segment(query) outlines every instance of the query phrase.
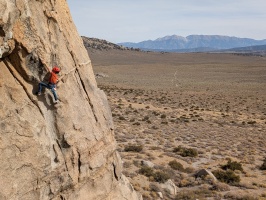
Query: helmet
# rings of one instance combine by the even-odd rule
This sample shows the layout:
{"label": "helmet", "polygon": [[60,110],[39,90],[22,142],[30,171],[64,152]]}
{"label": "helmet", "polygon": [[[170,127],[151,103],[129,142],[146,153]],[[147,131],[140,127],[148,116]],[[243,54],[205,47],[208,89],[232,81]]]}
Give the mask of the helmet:
{"label": "helmet", "polygon": [[60,68],[59,68],[56,66],[54,66],[52,70],[53,72],[58,73],[60,72]]}

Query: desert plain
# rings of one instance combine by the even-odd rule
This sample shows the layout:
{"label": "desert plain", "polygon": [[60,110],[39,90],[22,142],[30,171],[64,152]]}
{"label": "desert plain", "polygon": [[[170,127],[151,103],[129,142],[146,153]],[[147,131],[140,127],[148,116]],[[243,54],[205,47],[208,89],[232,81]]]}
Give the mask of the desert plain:
{"label": "desert plain", "polygon": [[[112,112],[115,128],[115,136],[123,163],[123,173],[127,176],[135,190],[141,193],[144,199],[266,199],[266,61],[266,57],[247,54],[219,53],[176,53],[133,51],[129,50],[94,50],[89,51],[98,85],[107,95]],[[198,174],[199,170],[204,170],[203,174]]]}

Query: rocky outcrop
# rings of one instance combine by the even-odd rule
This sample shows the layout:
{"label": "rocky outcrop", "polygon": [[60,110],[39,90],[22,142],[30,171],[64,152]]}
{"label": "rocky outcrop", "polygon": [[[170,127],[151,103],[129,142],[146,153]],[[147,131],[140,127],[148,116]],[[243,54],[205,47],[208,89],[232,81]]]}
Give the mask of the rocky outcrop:
{"label": "rocky outcrop", "polygon": [[[50,199],[76,199],[138,199],[138,196],[122,173],[121,160],[119,155],[116,151],[116,143],[114,139],[113,124],[111,114],[105,94],[97,88],[91,65],[91,61],[74,25],[65,0],[52,0],[20,1],[0,0],[0,120],[0,199],[39,199],[43,200]],[[46,74],[44,65],[49,66],[58,65],[61,69],[61,80],[58,85],[58,94],[61,101],[59,105],[54,105],[51,93],[47,89],[43,96],[38,97],[33,94],[37,89],[38,82],[43,80]]]}
{"label": "rocky outcrop", "polygon": [[104,50],[120,50],[124,51],[125,50],[136,51],[140,51],[140,49],[138,49],[126,47],[109,42],[108,41],[96,38],[90,38],[83,36],[82,35],[82,39],[85,47],[88,51],[95,50],[103,51]]}

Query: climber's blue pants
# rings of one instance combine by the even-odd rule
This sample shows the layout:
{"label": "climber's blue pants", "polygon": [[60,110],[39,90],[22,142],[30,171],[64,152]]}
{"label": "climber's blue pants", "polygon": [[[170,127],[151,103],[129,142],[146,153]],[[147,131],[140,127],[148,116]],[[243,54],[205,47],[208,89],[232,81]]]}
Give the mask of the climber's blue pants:
{"label": "climber's blue pants", "polygon": [[48,83],[48,84],[41,82],[39,84],[39,88],[38,92],[41,92],[43,87],[50,89],[51,89],[52,92],[55,100],[57,100],[58,99],[55,88],[56,88],[56,85],[54,84]]}

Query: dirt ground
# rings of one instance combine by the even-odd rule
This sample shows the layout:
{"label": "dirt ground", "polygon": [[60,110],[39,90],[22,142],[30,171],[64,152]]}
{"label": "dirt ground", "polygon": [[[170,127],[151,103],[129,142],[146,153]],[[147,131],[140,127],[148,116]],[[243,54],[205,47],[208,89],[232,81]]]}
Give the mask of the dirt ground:
{"label": "dirt ground", "polygon": [[[266,170],[262,170],[262,166],[266,157],[266,57],[236,55],[232,54],[190,53],[186,54],[127,51],[112,50],[106,51],[93,50],[89,52],[99,87],[105,91],[108,97],[112,111],[115,125],[115,135],[124,165],[124,173],[129,179],[134,188],[142,194],[144,199],[160,199],[160,193],[164,199],[266,199]],[[206,169],[216,175],[214,170],[219,170],[239,178],[238,181],[229,177],[215,179],[210,176],[203,176],[196,179],[195,174],[202,169]],[[165,189],[163,185],[167,179],[171,179],[177,188],[175,192]],[[234,163],[243,169],[225,168],[227,163]],[[141,161],[149,161],[155,165],[148,168],[143,166]],[[170,166],[171,161],[178,163],[176,168]]]}

